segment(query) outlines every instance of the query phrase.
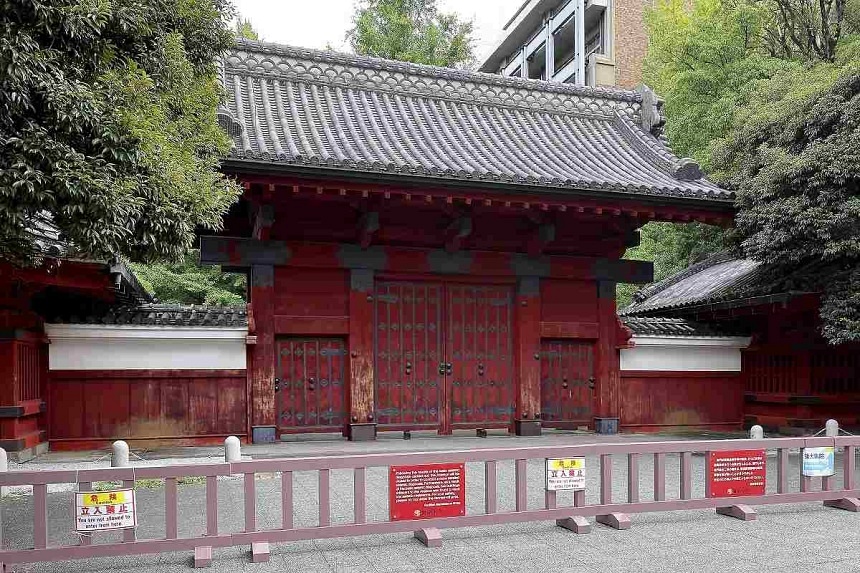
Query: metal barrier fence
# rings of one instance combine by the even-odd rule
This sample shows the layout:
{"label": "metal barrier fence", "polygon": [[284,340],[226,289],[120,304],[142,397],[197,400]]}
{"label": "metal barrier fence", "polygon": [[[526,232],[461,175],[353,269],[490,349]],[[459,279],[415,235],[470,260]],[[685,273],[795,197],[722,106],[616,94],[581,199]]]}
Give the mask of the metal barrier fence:
{"label": "metal barrier fence", "polygon": [[[441,541],[438,529],[557,519],[556,524],[581,534],[590,531],[589,517],[620,530],[630,526],[628,514],[715,508],[716,512],[747,520],[756,518],[752,505],[821,501],[829,506],[857,512],[859,508],[855,457],[860,436],[618,443],[540,446],[432,452],[325,456],[175,466],[0,473],[0,487],[33,485],[33,548],[0,550],[0,563],[6,564],[194,550],[196,566],[207,566],[212,559],[212,548],[249,545],[253,562],[267,561],[270,544],[301,540],[413,531],[426,545],[435,546]],[[129,489],[140,479],[164,479],[164,537],[156,539],[138,539],[134,529],[124,529],[121,541],[96,543],[85,535],[76,546],[50,546],[48,536],[48,484],[76,484],[79,491],[90,491],[94,482],[121,481]],[[483,511],[451,517],[424,519],[369,521],[367,514],[367,468],[454,463],[483,463],[484,485]],[[722,451],[775,450],[775,493],[738,497],[715,497],[707,478],[703,497],[693,496],[693,455],[719,456]],[[558,506],[556,491],[545,491],[543,508],[527,507],[528,459],[584,457],[599,457],[599,503],[587,504],[584,490],[574,492],[572,506]],[[821,478],[820,492],[813,487],[814,478],[802,477],[795,491],[789,489],[789,449],[821,447],[842,448],[842,475]],[[178,478],[205,477],[205,534],[193,537],[179,537]],[[243,475],[244,531],[227,533],[218,528],[219,477]],[[318,472],[318,525],[309,527],[294,525],[293,473],[308,471]],[[257,474],[280,474],[281,527],[259,530],[257,522]],[[331,471],[353,470],[352,523],[333,523],[331,512]],[[496,472],[500,462],[513,463],[513,483],[500,484],[515,491],[515,510],[500,510],[497,493],[502,473]],[[613,488],[613,458],[626,457],[626,501],[618,501]],[[679,487],[677,499],[667,499],[667,456],[678,457]],[[643,500],[640,485],[649,478],[639,473],[643,456],[653,456],[652,496]],[[70,515],[69,527],[74,531],[74,517]]]}

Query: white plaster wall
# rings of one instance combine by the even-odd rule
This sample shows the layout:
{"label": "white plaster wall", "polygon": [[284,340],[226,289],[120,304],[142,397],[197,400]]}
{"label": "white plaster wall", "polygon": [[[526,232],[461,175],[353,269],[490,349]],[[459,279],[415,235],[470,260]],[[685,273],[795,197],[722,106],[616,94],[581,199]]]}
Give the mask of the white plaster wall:
{"label": "white plaster wall", "polygon": [[634,347],[629,349],[622,349],[620,359],[622,371],[696,371],[741,372],[741,350],[749,345],[749,339],[740,337],[727,337],[723,338],[634,336],[632,340]]}
{"label": "white plaster wall", "polygon": [[49,339],[49,370],[171,370],[193,369],[213,370],[246,369],[246,342],[247,328],[220,328],[214,327],[192,328],[83,325],[46,325],[46,333]]}

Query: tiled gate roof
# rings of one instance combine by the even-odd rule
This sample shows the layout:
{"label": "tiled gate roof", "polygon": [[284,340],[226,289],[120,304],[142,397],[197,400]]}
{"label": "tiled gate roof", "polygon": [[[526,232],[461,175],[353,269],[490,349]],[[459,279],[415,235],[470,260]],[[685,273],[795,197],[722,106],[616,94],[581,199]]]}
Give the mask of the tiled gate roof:
{"label": "tiled gate roof", "polygon": [[234,145],[229,162],[266,169],[288,168],[304,172],[327,170],[363,174],[395,174],[407,177],[519,185],[532,190],[580,190],[729,202],[733,195],[705,179],[693,160],[677,158],[646,126],[658,133],[662,120],[657,99],[650,93],[542,82],[246,41],[224,56],[221,73],[228,101],[218,118],[233,137]]}

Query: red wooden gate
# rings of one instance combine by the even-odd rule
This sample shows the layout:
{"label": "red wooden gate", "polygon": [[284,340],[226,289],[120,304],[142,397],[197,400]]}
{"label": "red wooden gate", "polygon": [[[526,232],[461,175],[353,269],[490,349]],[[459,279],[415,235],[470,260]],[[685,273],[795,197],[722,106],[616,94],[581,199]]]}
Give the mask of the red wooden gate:
{"label": "red wooden gate", "polygon": [[507,425],[511,420],[514,404],[512,356],[512,293],[509,287],[456,285],[428,283],[381,282],[376,284],[375,309],[375,400],[377,422],[384,429],[437,429],[441,433],[450,433],[452,429]]}
{"label": "red wooden gate", "polygon": [[443,297],[442,286],[437,284],[379,283],[376,288],[375,305],[375,398],[377,423],[382,426],[410,428],[437,428],[440,422],[440,400],[444,376],[444,356],[442,332],[442,319]]}
{"label": "red wooden gate", "polygon": [[589,342],[573,341],[543,341],[541,352],[541,401],[542,425],[546,427],[565,428],[571,429],[581,426],[591,425],[593,413],[593,392],[592,387],[594,380],[593,344]]}
{"label": "red wooden gate", "polygon": [[284,432],[299,431],[341,431],[346,422],[344,385],[345,375],[345,345],[343,340],[334,338],[288,338],[278,340],[277,349],[279,378],[276,382],[276,389],[279,429]]}
{"label": "red wooden gate", "polygon": [[[515,406],[512,361],[512,290],[503,286],[483,286],[449,285],[447,289],[447,340],[446,349],[452,372],[446,380],[450,399],[450,420],[453,427],[465,428],[503,425],[511,421]],[[442,428],[447,434],[448,428]]]}

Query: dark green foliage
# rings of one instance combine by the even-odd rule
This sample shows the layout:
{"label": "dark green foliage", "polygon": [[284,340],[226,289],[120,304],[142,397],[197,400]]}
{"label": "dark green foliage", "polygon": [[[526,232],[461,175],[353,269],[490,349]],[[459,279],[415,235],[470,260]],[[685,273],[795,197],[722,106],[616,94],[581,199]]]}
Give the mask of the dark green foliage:
{"label": "dark green foliage", "polygon": [[198,261],[198,252],[192,251],[185,256],[181,262],[173,264],[164,263],[144,264],[133,264],[132,268],[141,283],[160,303],[194,304],[233,305],[242,304],[246,297],[246,276],[241,274],[223,273],[218,266],[199,266]]}
{"label": "dark green foliage", "polygon": [[715,147],[714,160],[719,178],[738,189],[738,210],[735,239],[741,252],[746,256],[772,264],[776,273],[792,277],[795,288],[824,292],[822,311],[825,336],[833,342],[860,340],[860,189],[860,37],[840,44],[836,62],[820,64],[777,77],[759,86],[739,112],[734,130]]}
{"label": "dark green foliage", "polygon": [[473,23],[460,21],[455,14],[439,13],[435,0],[360,0],[356,5],[353,21],[354,25],[348,36],[353,50],[359,54],[416,63],[448,67],[469,65],[473,59]]}
{"label": "dark green foliage", "polygon": [[222,215],[239,194],[239,188],[218,173],[219,158],[230,148],[228,139],[217,124],[216,111],[221,95],[215,75],[214,60],[234,40],[228,26],[232,13],[226,0],[0,0],[0,257],[21,264],[37,263],[40,253],[29,233],[39,219],[51,222],[74,253],[87,256],[149,260],[180,257],[191,246],[196,228],[219,229]]}

